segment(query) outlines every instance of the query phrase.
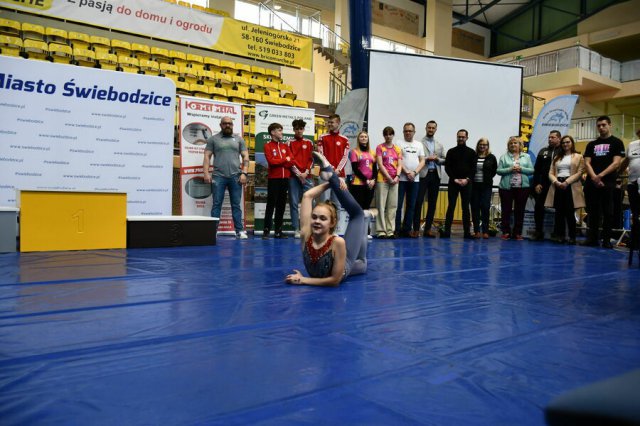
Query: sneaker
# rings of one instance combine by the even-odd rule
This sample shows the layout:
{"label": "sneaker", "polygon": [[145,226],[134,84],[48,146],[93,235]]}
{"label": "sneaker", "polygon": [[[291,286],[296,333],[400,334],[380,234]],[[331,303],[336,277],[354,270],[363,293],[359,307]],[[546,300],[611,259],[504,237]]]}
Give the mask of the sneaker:
{"label": "sneaker", "polygon": [[423,234],[424,237],[431,238],[436,238],[437,235],[432,231],[430,230],[426,230]]}
{"label": "sneaker", "polygon": [[288,238],[286,234],[285,234],[281,231],[276,231],[274,235],[274,238],[277,239],[286,239]]}
{"label": "sneaker", "polygon": [[480,232],[476,232],[473,234],[473,238],[476,239],[481,239],[482,237],[481,233]]}
{"label": "sneaker", "polygon": [[482,236],[483,239],[489,239],[489,234],[487,233],[483,233]]}
{"label": "sneaker", "polygon": [[372,240],[373,238],[373,236],[372,235],[368,235],[367,238],[368,240]]}
{"label": "sneaker", "polygon": [[295,239],[300,239],[300,231],[295,231],[294,236]]}
{"label": "sneaker", "polygon": [[602,248],[608,249],[612,249],[613,247],[612,243],[609,241],[603,240],[602,244]]}
{"label": "sneaker", "polygon": [[246,231],[241,231],[236,233],[236,239],[248,239],[248,235],[247,235]]}
{"label": "sneaker", "polygon": [[513,238],[517,241],[523,241],[524,239],[522,235],[517,235]]}
{"label": "sneaker", "polygon": [[501,239],[504,240],[509,240],[510,238],[510,234],[506,233],[504,233],[503,235],[502,233]]}

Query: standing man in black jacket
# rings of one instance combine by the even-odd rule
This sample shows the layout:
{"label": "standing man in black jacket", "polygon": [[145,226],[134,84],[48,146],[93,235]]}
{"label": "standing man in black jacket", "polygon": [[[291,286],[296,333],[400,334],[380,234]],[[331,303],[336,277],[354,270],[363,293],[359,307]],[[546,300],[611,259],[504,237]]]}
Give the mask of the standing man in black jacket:
{"label": "standing man in black jacket", "polygon": [[551,183],[549,179],[549,171],[553,160],[560,146],[561,134],[558,130],[552,130],[548,137],[548,146],[543,148],[538,152],[535,163],[532,187],[534,190],[535,206],[534,210],[535,230],[534,241],[540,241],[544,240],[544,223],[545,209],[544,205]]}
{"label": "standing man in black jacket", "polygon": [[473,239],[470,231],[471,221],[469,208],[470,204],[471,187],[476,165],[476,152],[471,148],[466,146],[466,142],[468,138],[468,133],[466,129],[462,129],[457,132],[457,146],[448,150],[445,159],[445,170],[449,178],[448,187],[448,206],[446,214],[445,227],[444,231],[440,235],[441,238],[449,238],[458,195],[460,194],[461,202],[464,236],[465,239]]}

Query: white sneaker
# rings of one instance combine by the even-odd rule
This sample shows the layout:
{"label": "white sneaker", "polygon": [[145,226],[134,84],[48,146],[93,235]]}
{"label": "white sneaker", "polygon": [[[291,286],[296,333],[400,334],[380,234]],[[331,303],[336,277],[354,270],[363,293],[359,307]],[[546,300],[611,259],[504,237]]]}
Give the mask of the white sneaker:
{"label": "white sneaker", "polygon": [[372,235],[368,235],[367,238],[368,240],[372,240],[373,238],[373,236]]}
{"label": "white sneaker", "polygon": [[236,239],[248,239],[248,235],[247,235],[246,231],[241,231],[236,233]]}
{"label": "white sneaker", "polygon": [[295,239],[299,239],[300,237],[300,231],[295,231],[294,236]]}

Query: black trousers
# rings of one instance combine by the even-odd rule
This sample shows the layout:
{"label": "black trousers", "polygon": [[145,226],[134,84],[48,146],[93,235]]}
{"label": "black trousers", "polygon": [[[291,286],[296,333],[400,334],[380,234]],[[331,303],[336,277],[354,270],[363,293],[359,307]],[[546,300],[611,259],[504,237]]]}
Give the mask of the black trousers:
{"label": "black trousers", "polygon": [[425,230],[430,230],[434,219],[440,184],[440,180],[437,171],[428,173],[424,178],[420,179],[418,192],[414,212],[412,229],[415,231],[420,231],[420,223],[423,203],[426,195],[427,207],[427,211],[425,219]]}
{"label": "black trousers", "polygon": [[[598,242],[601,235],[603,241],[608,242],[611,237],[612,230],[614,189],[613,187],[603,187],[599,188],[594,185],[591,180],[587,180],[584,187],[586,206],[588,214],[588,239],[593,242]],[[602,232],[600,236],[600,223],[602,223]]]}
{"label": "black trousers", "polygon": [[535,228],[537,235],[542,235],[544,226],[545,208],[544,204],[549,190],[550,185],[544,185],[540,194],[535,193],[535,189],[531,187],[531,191],[535,196],[535,201],[534,214]]}
{"label": "black trousers", "polygon": [[631,213],[631,231],[632,249],[640,249],[640,195],[638,192],[638,183],[632,183],[627,185],[627,190]]}
{"label": "black trousers", "polygon": [[576,239],[576,225],[575,212],[573,200],[572,189],[570,185],[565,189],[555,188],[554,204],[555,213],[554,220],[554,233],[556,238],[563,239],[565,236],[566,229],[568,229],[568,233],[569,239],[574,240]]}
{"label": "black trousers", "polygon": [[460,193],[464,235],[468,235],[470,232],[471,221],[470,212],[470,202],[472,186],[471,182],[464,186],[458,185],[451,179],[448,185],[448,206],[446,214],[445,227],[445,232],[449,233],[450,232],[457,201],[458,194]]}
{"label": "black trousers", "polygon": [[267,185],[268,192],[267,195],[267,202],[265,214],[264,226],[265,230],[271,230],[274,221],[273,219],[274,207],[275,209],[275,231],[278,232],[282,231],[284,213],[288,194],[289,178],[269,178]]}

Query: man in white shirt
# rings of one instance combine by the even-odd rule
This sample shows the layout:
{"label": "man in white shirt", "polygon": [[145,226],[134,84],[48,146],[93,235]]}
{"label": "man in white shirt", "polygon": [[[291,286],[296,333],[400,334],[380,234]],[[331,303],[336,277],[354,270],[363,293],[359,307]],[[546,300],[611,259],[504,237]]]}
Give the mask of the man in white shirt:
{"label": "man in white shirt", "polygon": [[[425,162],[424,148],[421,142],[414,139],[415,131],[415,127],[413,123],[406,123],[403,127],[403,140],[396,143],[402,152],[402,171],[399,179],[398,196],[398,207],[396,213],[396,231],[400,237],[409,237],[414,238],[418,237],[418,232],[411,231],[420,178],[419,173],[424,166]],[[406,194],[406,202],[404,220],[402,220],[402,211]]]}

